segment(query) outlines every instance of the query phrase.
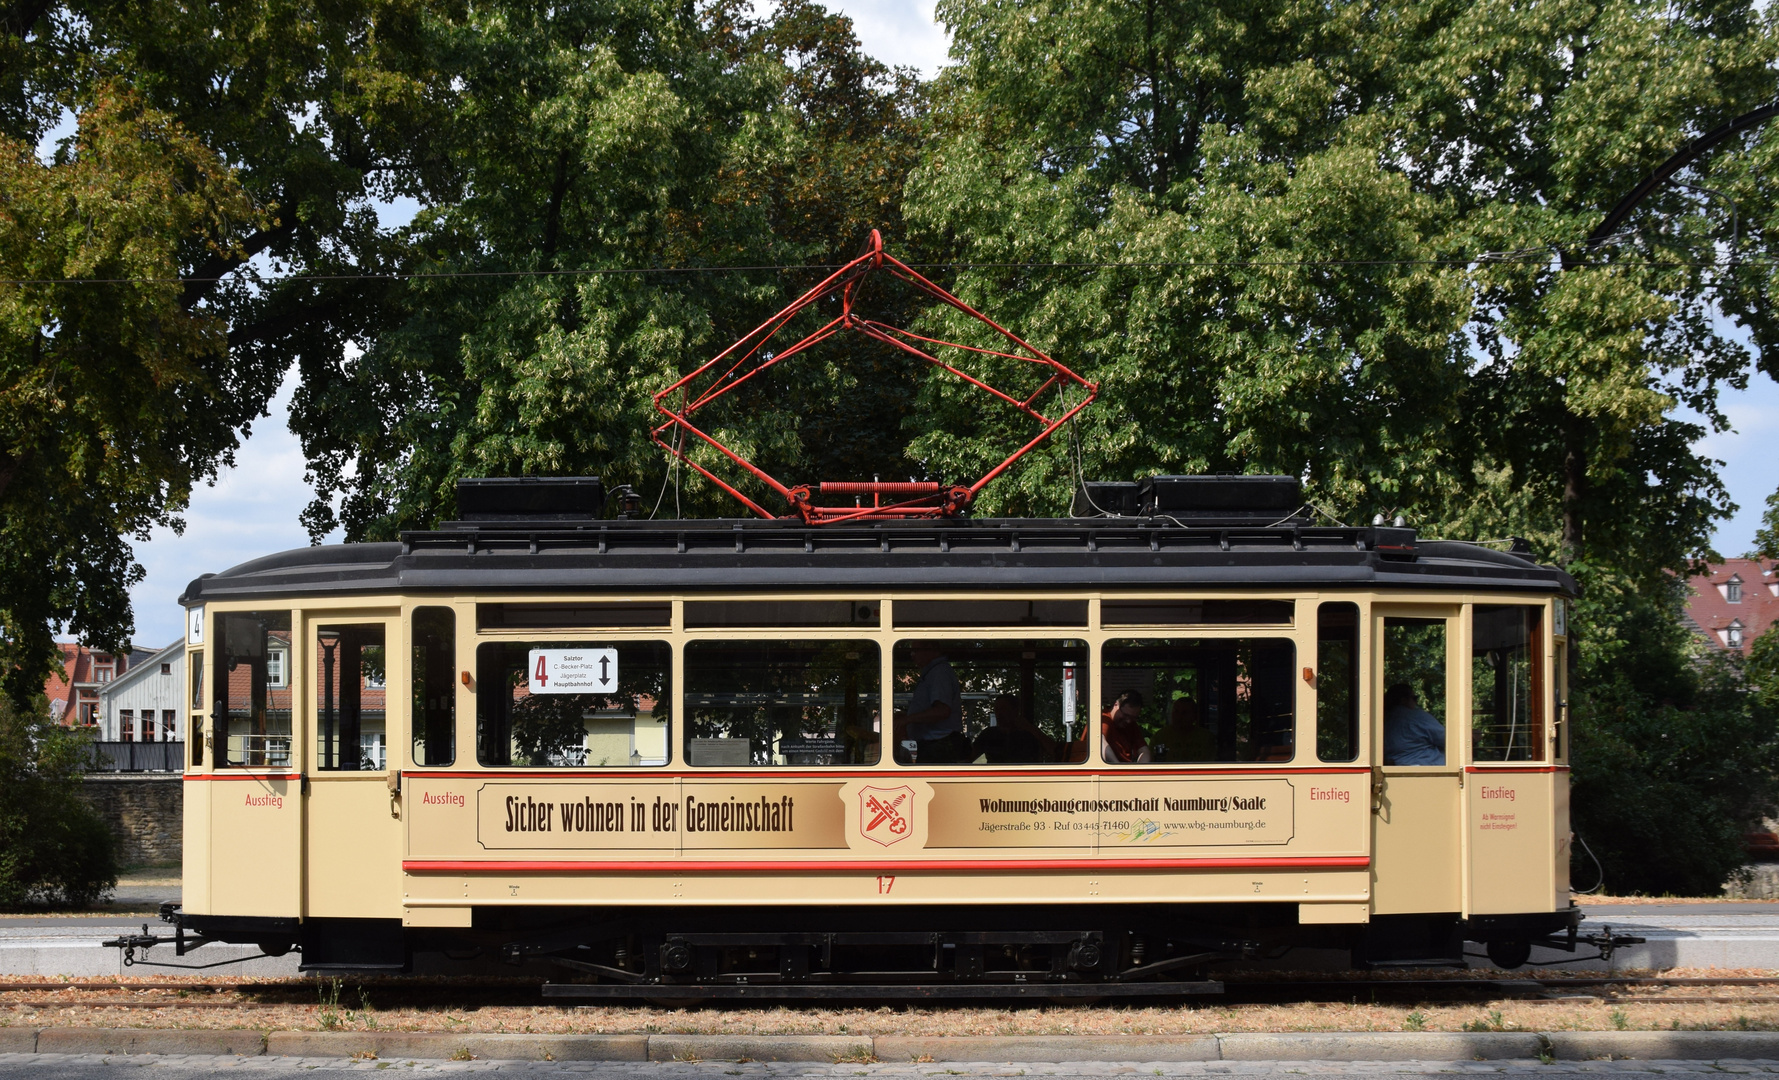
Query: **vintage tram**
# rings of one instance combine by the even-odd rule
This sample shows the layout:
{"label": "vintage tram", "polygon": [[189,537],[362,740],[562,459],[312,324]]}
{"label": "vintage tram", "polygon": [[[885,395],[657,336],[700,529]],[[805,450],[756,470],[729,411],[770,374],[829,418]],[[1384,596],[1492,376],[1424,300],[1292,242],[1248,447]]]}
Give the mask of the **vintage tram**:
{"label": "vintage tram", "polygon": [[[184,906],[168,912],[185,942],[253,942],[274,955],[298,947],[309,971],[465,970],[511,962],[560,972],[548,993],[672,1000],[855,993],[1090,996],[1203,988],[1214,967],[1307,947],[1350,949],[1359,964],[1459,963],[1467,940],[1514,967],[1534,942],[1573,944],[1564,696],[1568,576],[1515,551],[1419,538],[1411,527],[1320,525],[1299,511],[1294,479],[1214,477],[1082,488],[1091,518],[873,521],[817,527],[790,520],[635,520],[605,517],[597,480],[464,481],[460,520],[392,542],[313,547],[271,555],[192,582],[185,594],[193,714],[185,791]],[[1411,755],[1398,727],[1423,737]]]}

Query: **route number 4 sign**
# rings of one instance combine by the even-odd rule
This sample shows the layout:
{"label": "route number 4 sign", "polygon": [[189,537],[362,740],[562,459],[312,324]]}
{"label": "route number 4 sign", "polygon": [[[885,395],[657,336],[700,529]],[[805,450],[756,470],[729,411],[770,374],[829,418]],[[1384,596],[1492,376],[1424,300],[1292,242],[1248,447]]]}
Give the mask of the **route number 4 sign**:
{"label": "route number 4 sign", "polygon": [[589,649],[530,649],[528,671],[529,693],[535,694],[613,693],[618,687],[618,653],[614,648],[593,648]]}

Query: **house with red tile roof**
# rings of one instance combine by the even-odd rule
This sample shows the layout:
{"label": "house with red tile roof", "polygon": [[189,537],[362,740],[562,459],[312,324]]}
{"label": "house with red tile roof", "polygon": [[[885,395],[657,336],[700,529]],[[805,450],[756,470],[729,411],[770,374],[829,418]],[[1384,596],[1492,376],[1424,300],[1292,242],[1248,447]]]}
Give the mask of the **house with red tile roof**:
{"label": "house with red tile roof", "polygon": [[44,686],[52,719],[67,726],[90,726],[99,723],[100,691],[127,668],[127,658],[94,650],[76,643],[58,642],[61,655],[61,670],[52,672]]}
{"label": "house with red tile roof", "polygon": [[1733,558],[1709,566],[1707,573],[1689,578],[1686,617],[1688,624],[1709,647],[1722,651],[1732,651],[1747,655],[1750,647],[1779,617],[1779,562],[1765,559]]}

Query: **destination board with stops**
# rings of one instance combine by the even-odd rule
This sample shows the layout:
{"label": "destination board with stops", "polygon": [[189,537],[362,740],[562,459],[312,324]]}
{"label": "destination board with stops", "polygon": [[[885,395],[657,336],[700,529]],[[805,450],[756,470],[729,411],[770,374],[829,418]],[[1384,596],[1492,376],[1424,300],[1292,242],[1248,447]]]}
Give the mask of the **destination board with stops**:
{"label": "destination board with stops", "polygon": [[534,649],[529,652],[529,691],[534,694],[606,693],[616,690],[618,683],[618,654],[616,649]]}

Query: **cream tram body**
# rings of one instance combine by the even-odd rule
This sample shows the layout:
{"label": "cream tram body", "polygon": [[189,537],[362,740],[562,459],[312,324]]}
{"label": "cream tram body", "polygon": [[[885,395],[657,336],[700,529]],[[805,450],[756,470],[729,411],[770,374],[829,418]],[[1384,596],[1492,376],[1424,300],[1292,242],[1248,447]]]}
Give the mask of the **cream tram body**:
{"label": "cream tram body", "polygon": [[[420,951],[514,939],[552,919],[646,914],[661,928],[735,928],[762,911],[801,927],[1116,925],[1162,937],[1242,923],[1272,945],[1340,945],[1374,959],[1445,956],[1459,939],[1524,942],[1572,926],[1564,703],[1566,576],[1518,557],[1383,529],[1189,530],[1051,520],[813,530],[767,522],[613,522],[572,533],[462,526],[382,543],[289,552],[194,581],[186,596],[194,723],[186,781],[184,923],[211,938],[303,947],[308,968],[399,967]],[[958,677],[974,745],[940,763],[897,751],[894,717],[921,678],[909,655],[918,641],[940,650]],[[1446,727],[1445,765],[1386,765],[1384,695],[1402,680]],[[999,698],[1013,698],[1053,744],[1040,759],[1002,764],[972,753]],[[1100,719],[1128,689],[1142,693],[1153,761],[1116,761]],[[629,683],[619,695],[550,694],[550,664],[590,683],[602,657]],[[1172,708],[1209,734],[1166,729]]]}

